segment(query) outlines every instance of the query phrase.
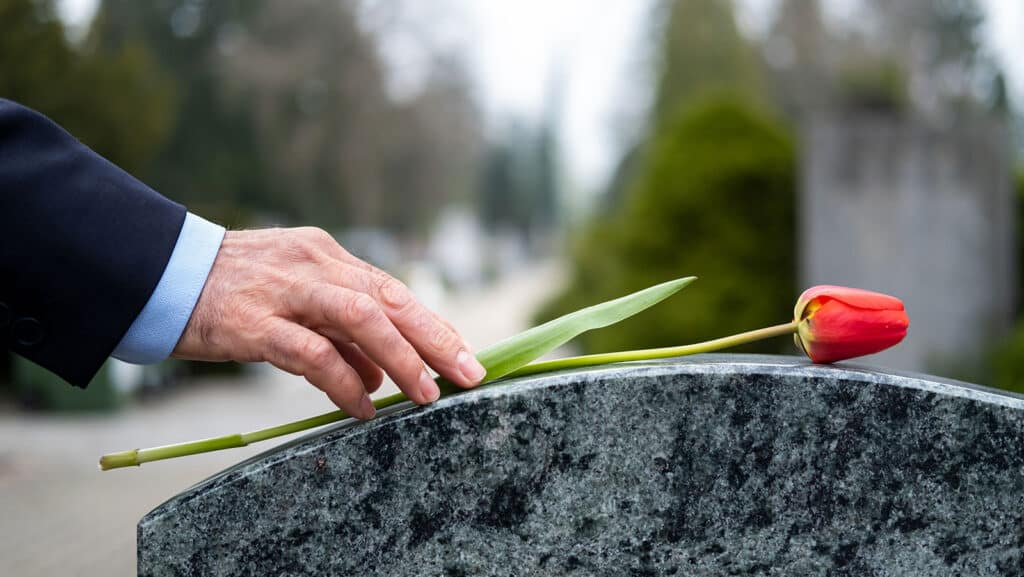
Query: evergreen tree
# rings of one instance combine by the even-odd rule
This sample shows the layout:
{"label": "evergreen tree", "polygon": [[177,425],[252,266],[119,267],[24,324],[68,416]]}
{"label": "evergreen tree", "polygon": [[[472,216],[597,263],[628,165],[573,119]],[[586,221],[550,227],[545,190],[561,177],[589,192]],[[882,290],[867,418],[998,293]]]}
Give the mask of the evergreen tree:
{"label": "evergreen tree", "polygon": [[[760,83],[750,48],[735,26],[730,3],[724,0],[677,0],[661,6],[669,19],[664,28],[660,78],[651,120],[651,134],[628,158],[615,206],[589,224],[575,243],[571,286],[539,315],[544,319],[676,277],[696,274],[701,280],[675,298],[610,330],[585,334],[581,341],[588,351],[681,344],[783,322],[795,296],[795,150],[787,130],[759,105]],[[775,341],[753,345],[750,350],[772,351],[791,350]]]}
{"label": "evergreen tree", "polygon": [[[686,108],[661,126],[649,145],[648,156],[620,211],[593,224],[576,248],[573,286],[542,314],[546,318],[680,276],[695,275],[701,279],[678,296],[617,326],[614,331],[598,331],[581,337],[588,352],[682,344],[784,322],[795,298],[795,150],[786,128],[739,99],[712,97]],[[756,344],[748,349],[775,352],[790,349],[788,344],[775,341]]]}
{"label": "evergreen tree", "polygon": [[656,23],[664,27],[659,31],[662,41],[659,63],[659,70],[653,114],[654,123],[669,120],[688,99],[711,92],[731,91],[757,99],[763,91],[755,53],[737,28],[731,0],[669,0],[661,3],[656,9]]}

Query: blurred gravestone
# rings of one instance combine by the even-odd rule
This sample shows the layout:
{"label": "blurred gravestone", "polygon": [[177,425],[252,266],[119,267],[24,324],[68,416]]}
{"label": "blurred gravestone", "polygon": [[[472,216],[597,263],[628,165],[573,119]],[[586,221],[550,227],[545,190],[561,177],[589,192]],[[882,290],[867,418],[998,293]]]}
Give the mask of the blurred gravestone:
{"label": "blurred gravestone", "polygon": [[699,360],[620,366],[527,379],[444,399],[429,408],[394,412],[369,423],[343,424],[254,458],[201,483],[150,512],[139,524],[139,576],[362,575],[801,575],[1000,576],[1024,574],[1024,398],[962,384],[837,367],[810,366],[789,358],[718,356]]}
{"label": "blurred gravestone", "polygon": [[842,284],[895,294],[904,299],[913,323],[906,343],[875,357],[870,361],[906,370],[967,374],[983,361],[987,345],[1010,330],[1015,312],[1015,209],[1007,131],[995,118],[965,115],[947,126],[934,126],[896,114],[849,112],[816,115],[807,125],[801,159],[801,284]]}

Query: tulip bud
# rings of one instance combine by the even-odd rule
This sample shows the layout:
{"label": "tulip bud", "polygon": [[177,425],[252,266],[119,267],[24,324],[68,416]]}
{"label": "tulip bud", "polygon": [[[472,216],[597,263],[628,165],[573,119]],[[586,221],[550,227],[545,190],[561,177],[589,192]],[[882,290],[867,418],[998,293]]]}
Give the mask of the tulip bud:
{"label": "tulip bud", "polygon": [[898,343],[905,337],[909,323],[902,301],[889,295],[857,289],[835,286],[822,285],[808,289],[799,298],[795,308],[795,319],[799,324],[794,340],[814,363],[829,363],[879,352]]}

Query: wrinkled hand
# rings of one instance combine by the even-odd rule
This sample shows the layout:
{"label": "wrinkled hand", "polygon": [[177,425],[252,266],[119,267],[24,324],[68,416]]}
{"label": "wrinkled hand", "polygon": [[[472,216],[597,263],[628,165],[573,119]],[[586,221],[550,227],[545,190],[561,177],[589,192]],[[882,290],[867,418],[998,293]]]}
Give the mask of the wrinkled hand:
{"label": "wrinkled hand", "polygon": [[180,359],[253,362],[266,361],[290,373],[301,375],[324,392],[338,406],[356,418],[371,418],[375,412],[368,394],[378,389],[386,372],[409,398],[419,404],[431,403],[441,395],[426,365],[462,388],[477,385],[486,374],[465,342],[449,324],[421,305],[401,282],[346,252],[325,231],[311,228],[227,232],[199,300],[172,356]]}

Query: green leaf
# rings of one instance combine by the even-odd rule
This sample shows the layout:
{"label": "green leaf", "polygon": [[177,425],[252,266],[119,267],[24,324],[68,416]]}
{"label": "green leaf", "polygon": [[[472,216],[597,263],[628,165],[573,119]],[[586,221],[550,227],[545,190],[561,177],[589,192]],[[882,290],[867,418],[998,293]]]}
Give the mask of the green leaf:
{"label": "green leaf", "polygon": [[656,285],[632,294],[573,312],[503,340],[478,352],[477,358],[487,370],[485,381],[495,380],[511,373],[587,331],[610,326],[638,313],[674,294],[694,281],[697,277],[687,277]]}

